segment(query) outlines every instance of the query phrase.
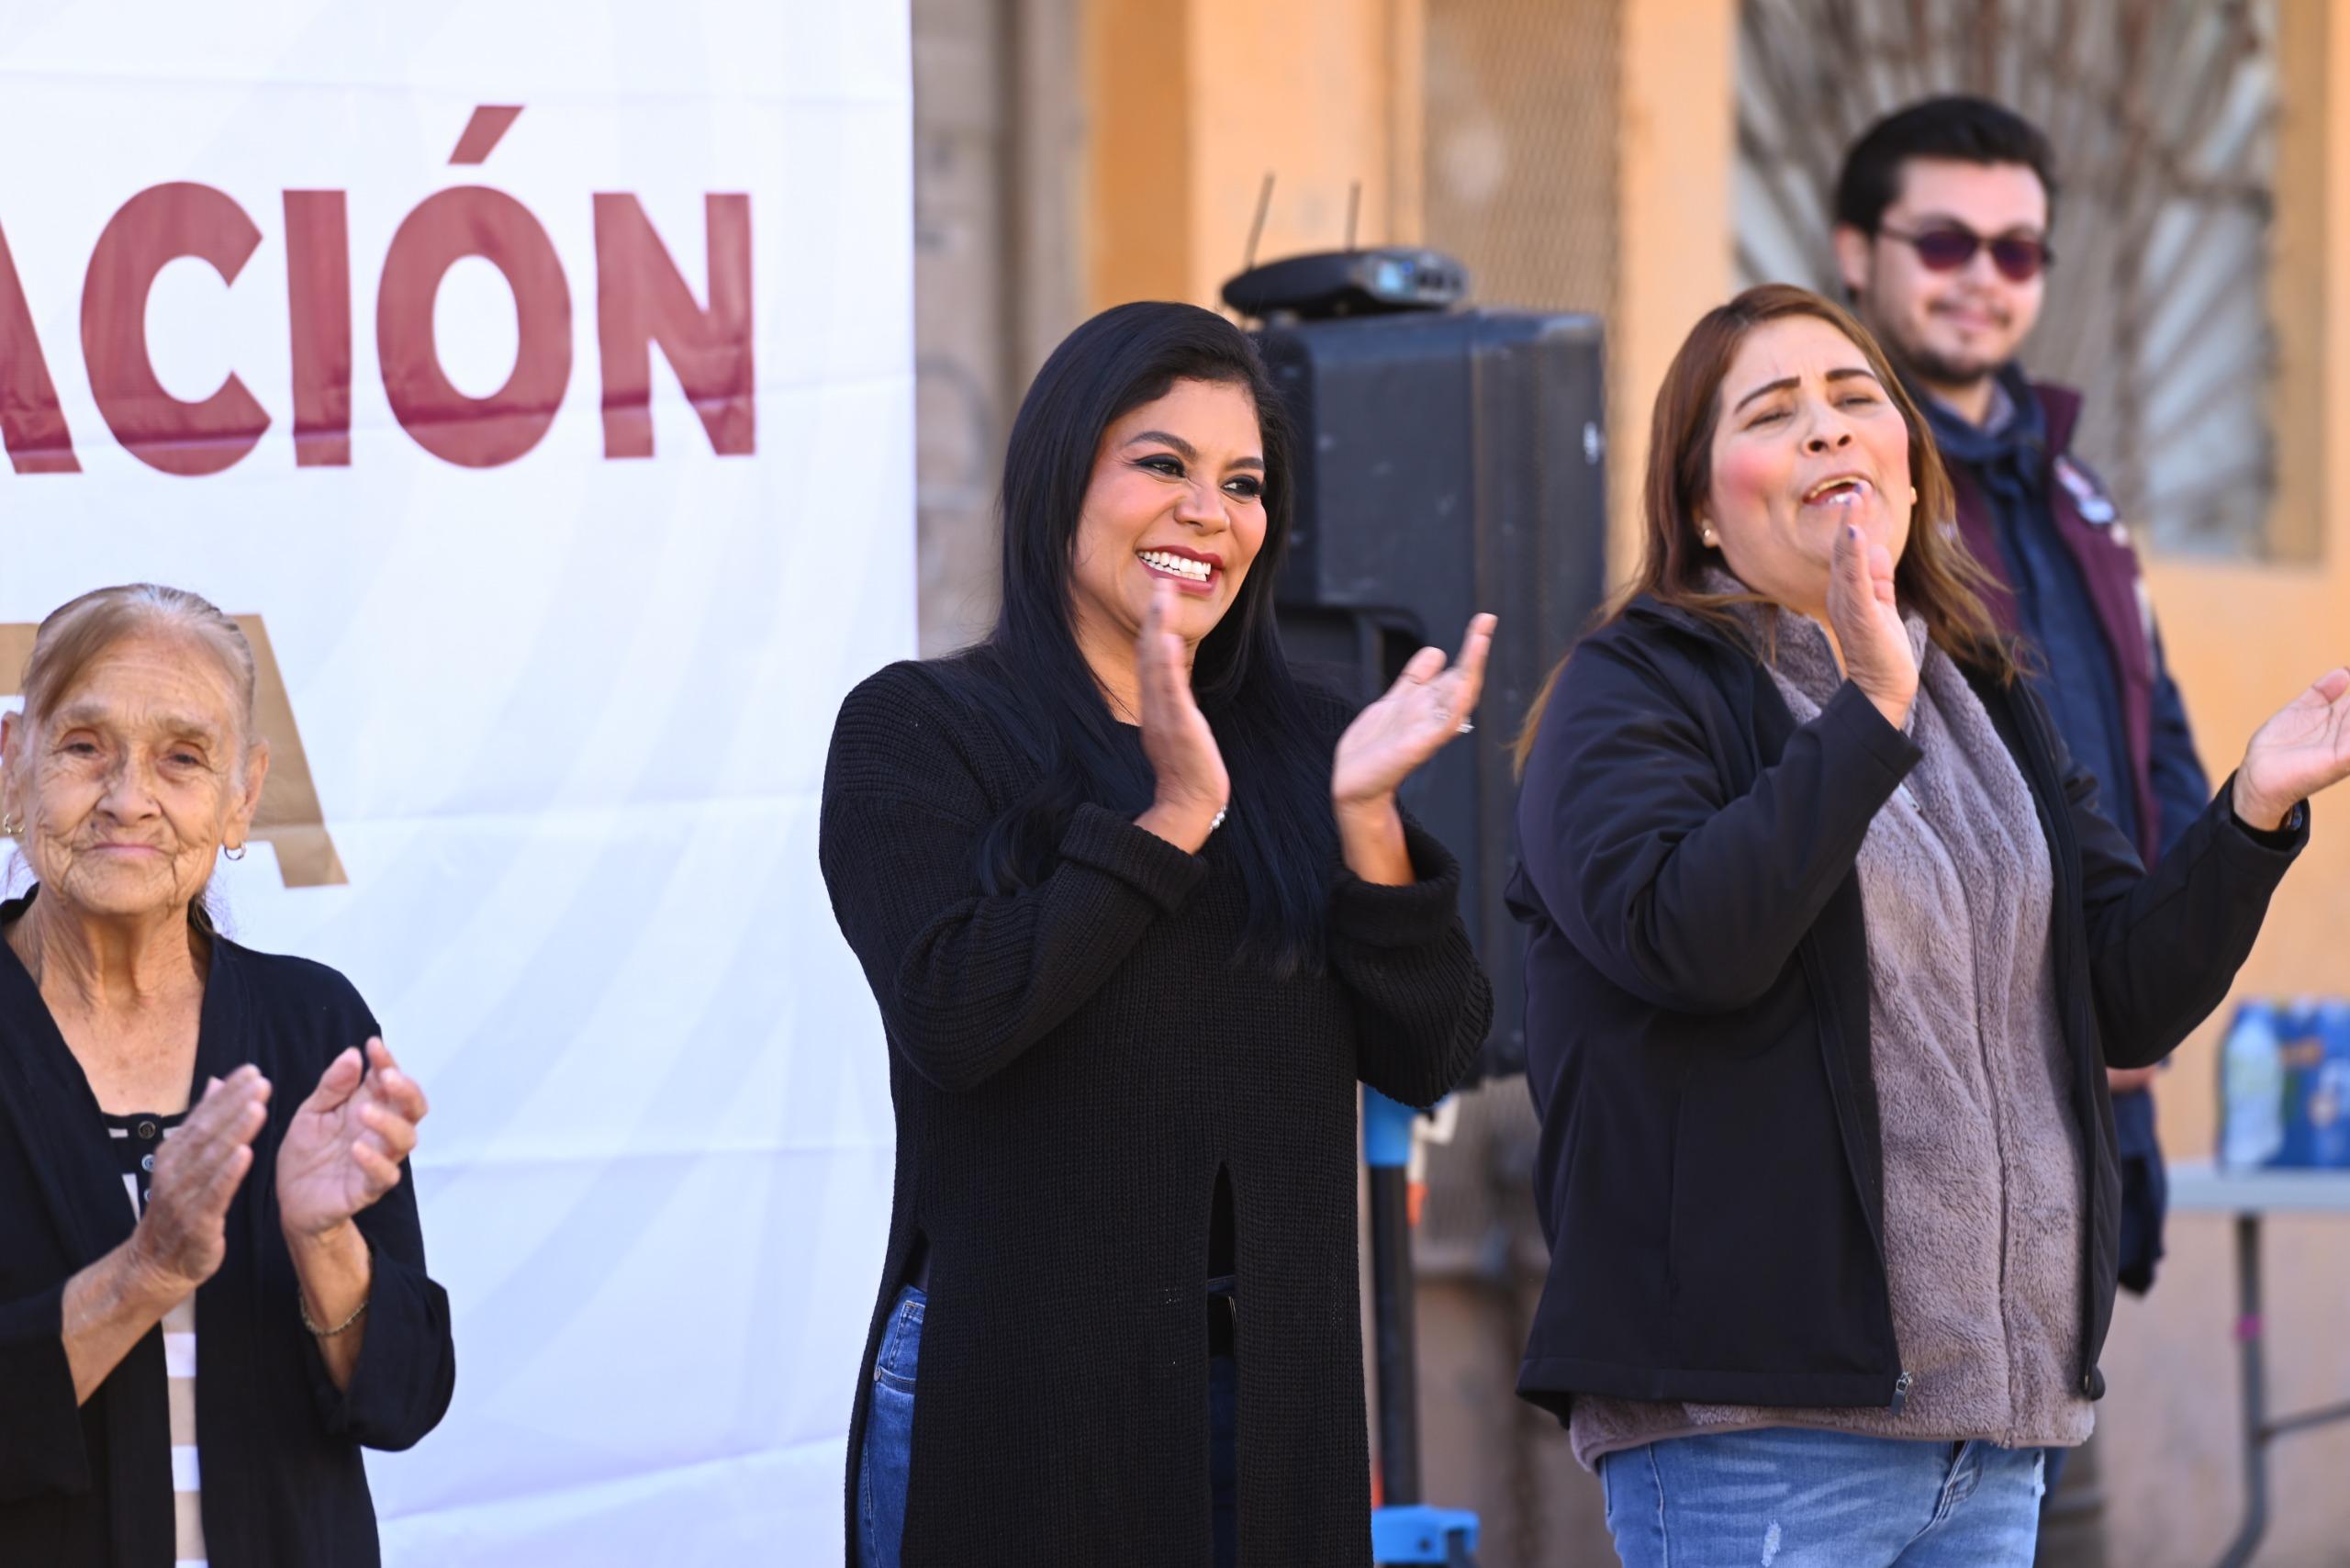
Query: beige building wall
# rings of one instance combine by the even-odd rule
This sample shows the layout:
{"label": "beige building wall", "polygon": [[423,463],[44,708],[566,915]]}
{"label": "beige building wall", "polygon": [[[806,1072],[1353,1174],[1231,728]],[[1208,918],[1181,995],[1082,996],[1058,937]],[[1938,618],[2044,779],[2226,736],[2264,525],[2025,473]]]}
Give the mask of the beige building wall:
{"label": "beige building wall", "polygon": [[913,88],[918,586],[920,651],[925,657],[946,653],[982,636],[995,618],[999,537],[993,514],[1004,442],[1020,398],[1038,364],[1084,313],[1080,245],[1086,140],[1079,0],[911,0]]}
{"label": "beige building wall", "polygon": [[1356,203],[1356,239],[1366,245],[1419,239],[1421,0],[1094,0],[1086,12],[1086,46],[1095,131],[1091,151],[1088,281],[1093,308],[1138,298],[1177,298],[1214,307],[1222,283],[1241,268],[1266,175],[1274,183],[1258,252],[1261,258],[1343,246],[1350,202]]}

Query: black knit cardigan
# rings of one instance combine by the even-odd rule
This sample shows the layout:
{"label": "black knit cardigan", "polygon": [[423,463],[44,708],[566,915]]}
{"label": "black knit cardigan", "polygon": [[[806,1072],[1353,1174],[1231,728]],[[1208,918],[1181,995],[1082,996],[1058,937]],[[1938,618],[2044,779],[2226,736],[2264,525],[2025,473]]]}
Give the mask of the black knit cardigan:
{"label": "black knit cardigan", "polygon": [[898,1135],[890,1235],[858,1381],[849,1446],[849,1540],[856,1541],[856,1473],[880,1327],[918,1235],[927,1240],[928,1288],[903,1543],[904,1568],[1057,1563],[1200,1568],[1211,1553],[1204,1288],[1218,1170],[1230,1181],[1239,1302],[1239,1540],[1245,1568],[1368,1562],[1369,1473],[1357,1287],[1357,1080],[1410,1104],[1431,1104],[1469,1070],[1490,1019],[1491,995],[1457,913],[1458,867],[1436,841],[1406,823],[1415,883],[1375,887],[1331,865],[1326,972],[1286,980],[1236,961],[1246,914],[1240,887],[1215,838],[1192,857],[1096,804],[1076,809],[1044,880],[1012,896],[982,896],[974,855],[984,828],[1035,784],[1033,767],[918,664],[898,664],[865,681],[840,711],[824,779],[820,857],[838,920],[874,991],[888,1037]]}

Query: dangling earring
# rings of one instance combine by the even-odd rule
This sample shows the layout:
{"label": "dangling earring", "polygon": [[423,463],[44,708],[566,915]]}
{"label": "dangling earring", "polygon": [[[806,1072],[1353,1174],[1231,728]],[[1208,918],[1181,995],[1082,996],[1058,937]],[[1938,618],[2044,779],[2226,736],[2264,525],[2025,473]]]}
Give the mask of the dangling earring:
{"label": "dangling earring", "polygon": [[223,855],[226,859],[234,862],[241,861],[246,857],[247,848],[243,844],[235,846],[223,848]]}

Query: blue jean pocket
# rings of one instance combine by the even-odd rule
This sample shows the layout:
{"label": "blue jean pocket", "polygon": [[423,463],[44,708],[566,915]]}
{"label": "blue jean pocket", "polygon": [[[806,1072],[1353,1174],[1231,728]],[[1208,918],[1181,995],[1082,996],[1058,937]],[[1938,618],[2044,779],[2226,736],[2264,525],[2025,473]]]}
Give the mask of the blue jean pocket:
{"label": "blue jean pocket", "polygon": [[875,1375],[878,1383],[911,1393],[914,1387],[926,1297],[918,1287],[909,1285],[901,1288],[895,1304],[876,1360]]}
{"label": "blue jean pocket", "polygon": [[905,1514],[917,1368],[926,1295],[911,1284],[899,1292],[876,1359],[859,1468],[860,1568],[898,1568]]}

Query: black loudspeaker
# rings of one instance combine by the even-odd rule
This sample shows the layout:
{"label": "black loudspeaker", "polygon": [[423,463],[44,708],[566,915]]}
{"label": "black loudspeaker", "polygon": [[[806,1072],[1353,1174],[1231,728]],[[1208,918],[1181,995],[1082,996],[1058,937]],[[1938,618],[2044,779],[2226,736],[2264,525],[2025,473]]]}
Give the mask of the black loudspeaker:
{"label": "black loudspeaker", "polygon": [[1403,787],[1404,806],[1450,847],[1463,865],[1462,913],[1495,990],[1495,1012],[1480,1076],[1524,1070],[1522,934],[1502,902],[1514,856],[1512,742],[1535,691],[1598,605],[1606,588],[1602,351],[1599,323],[1590,316],[1470,309],[1266,326],[1255,334],[1297,430],[1297,517],[1276,600],[1285,645],[1299,669],[1368,702],[1386,689],[1413,653],[1429,642],[1455,650],[1472,613],[1490,610],[1500,619],[1474,734],[1449,745]]}

